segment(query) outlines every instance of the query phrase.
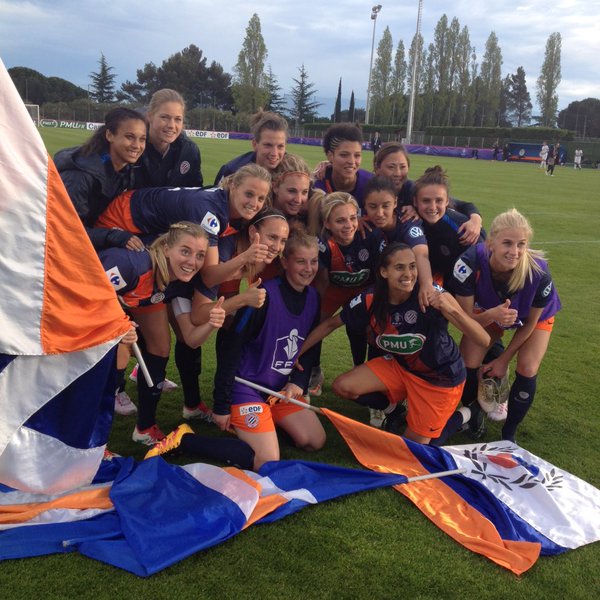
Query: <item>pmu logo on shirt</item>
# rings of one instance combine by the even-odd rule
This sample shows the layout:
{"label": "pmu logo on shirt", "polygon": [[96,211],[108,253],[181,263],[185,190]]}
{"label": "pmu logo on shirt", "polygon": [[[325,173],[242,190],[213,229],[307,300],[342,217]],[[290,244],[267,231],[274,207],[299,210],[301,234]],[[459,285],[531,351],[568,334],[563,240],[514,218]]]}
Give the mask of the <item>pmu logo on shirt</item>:
{"label": "pmu logo on shirt", "polygon": [[115,291],[118,291],[122,289],[127,286],[127,282],[125,281],[118,268],[116,266],[104,272],[107,276]]}
{"label": "pmu logo on shirt", "polygon": [[426,340],[425,336],[421,334],[381,334],[376,339],[376,343],[378,347],[387,352],[390,353],[402,355],[408,355],[417,353],[422,349]]}
{"label": "pmu logo on shirt", "polygon": [[305,338],[300,337],[297,329],[292,329],[288,335],[277,339],[275,345],[271,368],[275,371],[284,375],[289,375],[292,370],[296,357]]}
{"label": "pmu logo on shirt", "polygon": [[355,287],[363,284],[369,279],[370,273],[370,269],[366,268],[357,272],[337,271],[330,271],[329,276],[330,282],[335,285],[342,287]]}

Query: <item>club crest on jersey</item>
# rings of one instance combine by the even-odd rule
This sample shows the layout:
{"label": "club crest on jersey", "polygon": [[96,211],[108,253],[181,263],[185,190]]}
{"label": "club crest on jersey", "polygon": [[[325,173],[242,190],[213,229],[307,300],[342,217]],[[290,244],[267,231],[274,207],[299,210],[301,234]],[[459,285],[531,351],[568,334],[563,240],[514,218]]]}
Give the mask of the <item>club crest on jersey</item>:
{"label": "club crest on jersey", "polygon": [[426,338],[423,334],[384,334],[377,336],[376,341],[377,346],[388,353],[403,355],[409,355],[417,353],[423,348]]}
{"label": "club crest on jersey", "polygon": [[165,294],[161,292],[157,292],[151,296],[150,301],[153,304],[157,304],[162,302],[165,298]]}
{"label": "club crest on jersey", "polygon": [[454,267],[453,273],[455,278],[462,283],[464,283],[468,277],[472,274],[472,270],[462,259],[458,259]]}
{"label": "club crest on jersey", "polygon": [[118,291],[122,289],[127,286],[127,283],[121,274],[117,266],[105,271],[107,276],[115,291]]}
{"label": "club crest on jersey", "polygon": [[206,230],[209,234],[218,235],[220,229],[220,225],[218,220],[216,216],[210,212],[207,212],[203,219],[201,223],[201,227]]}
{"label": "club crest on jersey", "polygon": [[326,246],[320,239],[318,242],[318,249],[320,253],[325,253],[326,251]]}
{"label": "club crest on jersey", "polygon": [[300,337],[297,329],[292,329],[288,335],[277,339],[275,345],[271,368],[275,371],[284,375],[288,375],[291,373],[296,357],[305,338]]}
{"label": "club crest on jersey", "polygon": [[187,161],[183,161],[180,165],[180,174],[184,175],[185,174],[190,171],[191,166],[189,162]]}
{"label": "club crest on jersey", "polygon": [[358,257],[361,262],[366,262],[369,258],[369,251],[365,248],[364,248],[360,250],[358,254]]}
{"label": "club crest on jersey", "polygon": [[408,310],[404,315],[404,320],[406,323],[411,325],[416,323],[418,318],[418,316],[417,312],[413,310]]}

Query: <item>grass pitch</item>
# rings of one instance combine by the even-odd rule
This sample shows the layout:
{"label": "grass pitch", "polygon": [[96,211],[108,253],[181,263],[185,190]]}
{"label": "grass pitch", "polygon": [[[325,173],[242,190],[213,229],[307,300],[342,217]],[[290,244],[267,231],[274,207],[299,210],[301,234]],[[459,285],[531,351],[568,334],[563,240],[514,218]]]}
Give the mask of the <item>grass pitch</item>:
{"label": "grass pitch", "polygon": [[[195,555],[146,581],[74,554],[4,562],[0,567],[0,588],[3,598],[113,598],[149,596],[156,598],[224,598],[341,599],[368,598],[454,599],[596,598],[600,596],[600,544],[590,545],[554,558],[542,557],[530,571],[519,578],[481,557],[462,548],[427,521],[415,507],[393,490],[377,490],[312,507],[272,525],[252,528],[220,546]],[[517,435],[520,445],[600,488],[600,416],[598,363],[600,254],[599,171],[558,167],[550,178],[534,165],[419,156],[411,156],[411,178],[416,178],[428,165],[443,164],[451,179],[453,196],[477,203],[487,226],[495,214],[514,206],[529,217],[535,230],[533,247],[545,250],[563,304],[539,377],[535,403]],[[344,333],[339,331],[324,342],[323,364],[326,376],[323,396],[313,401],[360,420],[366,420],[366,410],[336,398],[330,391],[332,378],[352,365]],[[247,141],[199,140],[205,183],[211,183],[220,165],[251,147]],[[323,451],[309,456],[283,444],[282,458],[300,458],[358,467],[346,446],[332,427],[325,423],[329,439]],[[116,417],[110,447],[114,451],[141,459],[146,450],[130,441],[134,417]],[[181,422],[182,396],[177,392],[163,395],[157,419],[165,431]],[[40,130],[50,153],[82,142],[89,133],[54,129]],[[203,347],[202,395],[210,400],[214,366],[212,342]],[[288,150],[303,155],[312,166],[324,157],[321,148],[292,145]],[[490,422],[486,440],[499,439],[499,425]],[[194,425],[199,434],[218,435],[212,426]],[[363,166],[370,169],[372,153],[364,152]],[[169,377],[178,382],[177,370],[170,364]],[[468,443],[468,439],[457,436],[454,443]],[[133,384],[128,393],[135,395]]]}

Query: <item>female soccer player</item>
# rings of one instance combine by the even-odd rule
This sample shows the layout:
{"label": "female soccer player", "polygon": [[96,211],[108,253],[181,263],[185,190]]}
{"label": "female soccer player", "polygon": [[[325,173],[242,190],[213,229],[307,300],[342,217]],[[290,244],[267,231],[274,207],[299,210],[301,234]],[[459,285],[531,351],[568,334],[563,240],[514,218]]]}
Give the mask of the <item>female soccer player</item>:
{"label": "female soccer player", "polygon": [[[424,174],[413,185],[413,202],[418,215],[422,221],[422,226],[426,237],[429,252],[428,256],[436,282],[445,287],[451,286],[453,268],[456,261],[465,249],[461,234],[459,229],[469,220],[464,215],[450,208],[449,182],[445,172],[440,165],[426,169]],[[476,242],[484,241],[480,235]]]}
{"label": "female soccer player", "polygon": [[[344,307],[340,313],[324,321],[311,333],[304,346],[305,351],[343,324],[355,331],[368,331],[369,342],[381,355],[335,378],[333,389],[337,395],[386,412],[390,416],[392,412],[400,412],[397,404],[407,399],[407,426],[403,436],[421,443],[427,443],[443,434],[447,437],[451,432],[444,428],[459,402],[465,379],[464,365],[458,349],[448,332],[448,322],[453,324],[477,345],[486,347],[490,338],[479,324],[466,314],[451,295],[439,288],[432,292],[425,312],[421,312],[418,300],[417,268],[414,252],[405,244],[394,242],[385,248],[381,256],[374,288],[363,292]],[[465,423],[470,417],[470,412],[463,408]]]}
{"label": "female soccer player", "polygon": [[[181,283],[189,283],[202,267],[208,247],[208,235],[198,224],[181,222],[172,225],[167,233],[159,237],[148,250],[140,253],[114,248],[101,251],[100,259],[110,280],[122,302],[138,324],[143,339],[142,350],[153,384],[150,388],[143,376],[138,375],[138,396],[139,400],[138,423],[133,434],[133,440],[151,445],[163,437],[155,422],[156,408],[160,396],[170,349],[170,333],[165,303],[181,293]],[[196,347],[203,343],[213,330],[220,327],[224,321],[225,313],[221,298],[211,309],[207,324],[200,326],[193,325],[189,313],[175,313],[178,328],[184,341],[191,347]]]}
{"label": "female soccer player", "polygon": [[303,372],[293,367],[304,339],[319,320],[319,299],[316,290],[310,286],[318,267],[317,239],[298,230],[288,239],[282,259],[284,275],[264,283],[267,294],[266,303],[259,309],[244,309],[238,312],[232,327],[220,349],[215,380],[213,419],[222,430],[233,428],[240,439],[247,442],[255,451],[254,466],[257,470],[264,462],[279,459],[280,454],[275,425],[285,430],[299,447],[309,451],[321,449],[325,442],[325,432],[316,415],[309,410],[283,402],[268,406],[265,396],[234,380],[235,375],[250,380],[270,389],[277,390],[289,397],[300,397],[306,388],[313,358],[309,352],[302,359]]}
{"label": "female soccer player", "polygon": [[[374,158],[374,168],[375,174],[387,177],[393,181],[398,197],[398,208],[402,214],[401,219],[405,221],[416,217],[413,206],[413,192],[414,182],[408,178],[410,163],[410,158],[406,149],[402,144],[395,142],[390,142],[383,145]],[[468,217],[466,221],[459,226],[460,242],[465,245],[476,243],[479,237],[482,223],[481,217],[474,204],[462,201],[455,198],[449,198],[451,208]]]}
{"label": "female soccer player", "polygon": [[514,208],[499,215],[492,221],[488,238],[485,243],[472,247],[461,256],[454,267],[454,291],[458,301],[464,310],[482,325],[494,340],[500,338],[507,329],[514,329],[515,333],[503,353],[490,362],[481,366],[486,350],[476,346],[466,337],[461,342],[461,349],[467,368],[467,382],[462,401],[475,400],[479,367],[483,376],[503,379],[513,356],[517,358],[515,378],[509,394],[507,418],[502,430],[503,439],[514,441],[517,427],[531,407],[535,395],[537,374],[549,343],[555,315],[562,307],[542,252],[529,248],[533,232],[528,220]]}
{"label": "female soccer player", "polygon": [[279,166],[285,154],[288,135],[288,124],[284,118],[273,112],[261,110],[251,117],[252,146],[253,150],[237,157],[221,167],[215,178],[215,185],[219,185],[222,179],[234,173],[241,167],[250,163],[255,163],[272,172]]}
{"label": "female soccer player", "polygon": [[109,228],[94,228],[96,221],[113,199],[126,190],[134,187],[133,167],[143,153],[146,142],[146,126],[144,117],[135,111],[120,107],[107,112],[104,123],[84,145],[78,147],[61,150],[54,156],[54,161],[76,210],[84,225],[96,250],[111,247],[125,247],[132,250],[143,250],[143,244],[139,238],[130,232]]}
{"label": "female soccer player", "polygon": [[147,144],[141,159],[141,168],[136,170],[136,188],[147,187],[201,187],[203,183],[200,152],[198,146],[186,136],[183,130],[185,113],[185,100],[176,90],[165,88],[157,91],[151,97],[146,116],[148,124]]}
{"label": "female soccer player", "polygon": [[364,188],[369,179],[373,176],[370,172],[361,169],[363,137],[361,131],[356,125],[349,123],[339,123],[328,128],[323,137],[323,148],[330,164],[325,169],[324,175],[315,181],[315,188],[320,189],[328,194],[334,192],[347,192],[353,196],[361,209],[363,208],[364,194]]}

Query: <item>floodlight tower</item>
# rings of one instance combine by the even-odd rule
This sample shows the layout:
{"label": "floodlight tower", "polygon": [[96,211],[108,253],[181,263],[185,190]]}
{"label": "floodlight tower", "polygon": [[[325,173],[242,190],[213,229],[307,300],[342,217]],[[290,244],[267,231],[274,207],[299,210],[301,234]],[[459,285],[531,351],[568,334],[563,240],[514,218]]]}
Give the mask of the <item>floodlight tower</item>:
{"label": "floodlight tower", "polygon": [[366,104],[365,125],[369,124],[370,101],[371,81],[372,70],[373,62],[374,46],[376,23],[377,17],[383,6],[379,4],[372,7],[371,17],[370,17],[373,22],[372,44],[370,62],[368,82],[367,97]]}
{"label": "floodlight tower", "polygon": [[415,46],[413,55],[413,59],[411,79],[411,91],[408,116],[407,122],[406,141],[408,145],[411,141],[413,124],[414,108],[416,92],[417,67],[419,60],[419,47],[418,43],[420,34],[422,9],[422,0],[419,0],[417,22],[415,38]]}

